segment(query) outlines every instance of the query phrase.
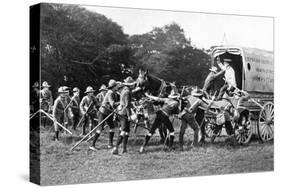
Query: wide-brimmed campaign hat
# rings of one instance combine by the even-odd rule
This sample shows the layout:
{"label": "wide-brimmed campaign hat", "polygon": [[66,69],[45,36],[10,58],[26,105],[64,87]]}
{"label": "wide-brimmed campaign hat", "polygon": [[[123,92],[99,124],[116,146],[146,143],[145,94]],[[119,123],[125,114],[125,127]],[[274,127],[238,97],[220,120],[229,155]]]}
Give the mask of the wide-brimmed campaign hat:
{"label": "wide-brimmed campaign hat", "polygon": [[175,99],[180,97],[180,94],[176,92],[173,90],[172,90],[169,96],[168,97],[168,98]]}
{"label": "wide-brimmed campaign hat", "polygon": [[64,91],[69,92],[69,87],[67,86],[62,86],[62,87]]}
{"label": "wide-brimmed campaign hat", "polygon": [[45,87],[51,87],[48,83],[47,81],[44,81],[42,84],[43,89]]}
{"label": "wide-brimmed campaign hat", "polygon": [[134,83],[135,82],[131,76],[128,76],[125,80],[124,78],[124,83]]}
{"label": "wide-brimmed campaign hat", "polygon": [[194,88],[196,89],[192,90],[191,95],[194,96],[202,96],[203,94],[203,90],[202,90],[198,88]]}
{"label": "wide-brimmed campaign hat", "polygon": [[77,87],[74,87],[73,90],[73,92],[79,92],[81,90]]}
{"label": "wide-brimmed campaign hat", "polygon": [[95,90],[90,86],[89,85],[86,89],[85,93],[93,93]]}
{"label": "wide-brimmed campaign hat", "polygon": [[115,80],[111,79],[108,84],[108,87],[106,88],[110,89],[116,86],[117,84],[117,82]]}
{"label": "wide-brimmed campaign hat", "polygon": [[224,58],[223,61],[226,62],[232,62],[232,59],[226,58]]}
{"label": "wide-brimmed campaign hat", "polygon": [[106,86],[104,84],[102,85],[101,86],[99,90],[100,91],[107,90]]}
{"label": "wide-brimmed campaign hat", "polygon": [[135,82],[131,76],[128,76],[125,80],[124,78],[124,82],[122,84],[126,86],[132,86],[136,83]]}
{"label": "wide-brimmed campaign hat", "polygon": [[63,87],[59,87],[58,89],[58,93],[67,93],[67,92]]}
{"label": "wide-brimmed campaign hat", "polygon": [[32,87],[35,88],[39,87],[39,83],[37,82],[35,82]]}
{"label": "wide-brimmed campaign hat", "polygon": [[211,72],[215,72],[216,74],[217,70],[217,67],[213,66],[209,69]]}

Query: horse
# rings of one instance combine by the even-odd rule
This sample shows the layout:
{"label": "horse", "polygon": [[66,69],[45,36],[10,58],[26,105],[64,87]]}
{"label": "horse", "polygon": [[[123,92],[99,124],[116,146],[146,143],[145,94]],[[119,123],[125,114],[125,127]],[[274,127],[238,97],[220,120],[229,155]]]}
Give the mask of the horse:
{"label": "horse", "polygon": [[137,79],[136,80],[136,84],[139,89],[140,87],[143,92],[148,92],[155,96],[162,97],[167,97],[171,91],[172,90],[174,90],[177,94],[178,92],[176,85],[173,83],[164,81],[164,80],[157,77],[153,75],[149,74],[148,75],[148,70],[145,71],[139,70],[139,74]]}
{"label": "horse", "polygon": [[[178,90],[175,84],[176,83],[173,83],[167,82],[153,75],[149,74],[147,70],[145,71],[139,70],[139,74],[137,79],[136,80],[136,88],[139,88],[139,98],[141,95],[142,97],[145,92],[148,92],[155,96],[162,97],[168,97],[172,90],[178,94]],[[160,107],[161,104],[154,102],[150,101],[146,101],[144,104],[146,112],[148,119],[150,119],[147,124],[152,124],[153,120],[153,116],[155,119],[156,112]],[[167,135],[167,131],[166,127],[162,126],[159,129],[159,133],[161,138],[161,142],[164,142]]]}

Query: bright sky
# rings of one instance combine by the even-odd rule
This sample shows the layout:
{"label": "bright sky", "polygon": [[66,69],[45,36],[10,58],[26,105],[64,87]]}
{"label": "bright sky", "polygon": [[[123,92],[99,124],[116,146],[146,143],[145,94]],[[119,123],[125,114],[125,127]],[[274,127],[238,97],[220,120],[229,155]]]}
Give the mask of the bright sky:
{"label": "bright sky", "polygon": [[200,13],[184,12],[179,12],[151,10],[116,8],[105,7],[83,6],[87,9],[104,15],[120,25],[125,33],[130,35],[137,34],[142,34],[150,31],[155,27],[161,27],[167,24],[174,22],[178,24],[184,29],[186,38],[191,37],[192,44],[200,48],[208,49],[210,46],[223,44],[230,45],[235,45],[247,47],[252,47],[269,50],[273,51],[273,18],[267,17],[240,16],[230,15],[224,15]]}

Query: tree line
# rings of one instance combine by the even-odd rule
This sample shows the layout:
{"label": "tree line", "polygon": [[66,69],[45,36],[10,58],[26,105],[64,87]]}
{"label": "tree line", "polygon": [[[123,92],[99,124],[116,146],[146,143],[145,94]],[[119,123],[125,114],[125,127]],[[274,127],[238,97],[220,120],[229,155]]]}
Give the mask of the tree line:
{"label": "tree line", "polygon": [[89,84],[97,89],[102,84],[106,84],[109,79],[121,80],[130,75],[136,77],[139,69],[147,69],[151,73],[167,81],[175,82],[179,85],[197,85],[201,87],[206,76],[210,65],[210,56],[202,50],[196,48],[191,45],[191,39],[187,39],[182,28],[176,23],[171,23],[162,27],[155,27],[149,32],[139,35],[134,35],[130,36],[122,31],[122,27],[105,16],[100,14],[75,5],[47,4],[42,4],[41,11],[41,79],[49,81],[55,90],[60,85],[64,75],[68,77],[73,86],[77,86],[84,90]]}

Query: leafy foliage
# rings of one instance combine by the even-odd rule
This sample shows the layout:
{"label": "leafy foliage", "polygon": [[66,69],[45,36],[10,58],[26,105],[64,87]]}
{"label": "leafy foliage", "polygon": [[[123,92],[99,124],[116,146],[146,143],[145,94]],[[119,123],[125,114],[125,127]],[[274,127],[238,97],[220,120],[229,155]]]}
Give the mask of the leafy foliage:
{"label": "leafy foliage", "polygon": [[177,23],[172,23],[159,28],[158,26],[146,34],[129,36],[124,33],[121,26],[102,15],[94,12],[89,11],[84,8],[72,5],[50,4],[43,4],[41,11],[41,70],[42,80],[46,80],[50,82],[55,90],[62,84],[63,76],[67,75],[71,83],[70,87],[77,86],[83,90],[89,85],[98,88],[102,83],[106,84],[109,79],[113,79],[120,80],[133,73],[136,77],[139,68],[149,69],[153,75],[154,74],[168,81],[174,81],[181,85],[186,84],[201,85],[208,71],[210,57],[204,52],[191,46],[190,39],[186,39],[183,29]]}
{"label": "leafy foliage", "polygon": [[87,10],[78,6],[51,4],[43,4],[42,9],[41,31],[42,73],[42,79],[49,81],[58,87],[60,83],[58,79],[63,79],[63,75],[67,75],[74,85],[78,85],[84,88],[88,85],[100,85],[104,79],[104,75],[119,75],[115,78],[119,80],[121,67],[125,65],[129,62],[130,52],[126,44],[127,42],[127,37],[123,32],[121,27],[104,16]]}
{"label": "leafy foliage", "polygon": [[190,41],[186,39],[183,29],[176,23],[172,23],[161,28],[154,28],[151,32],[141,35],[135,35],[130,37],[131,44],[135,51],[135,55],[137,58],[139,67],[148,69],[155,74],[160,77],[164,78],[169,81],[174,81],[181,85],[189,84],[187,85],[198,85],[202,86],[202,83],[208,71],[209,63],[210,59],[208,55],[201,50],[193,48]]}

